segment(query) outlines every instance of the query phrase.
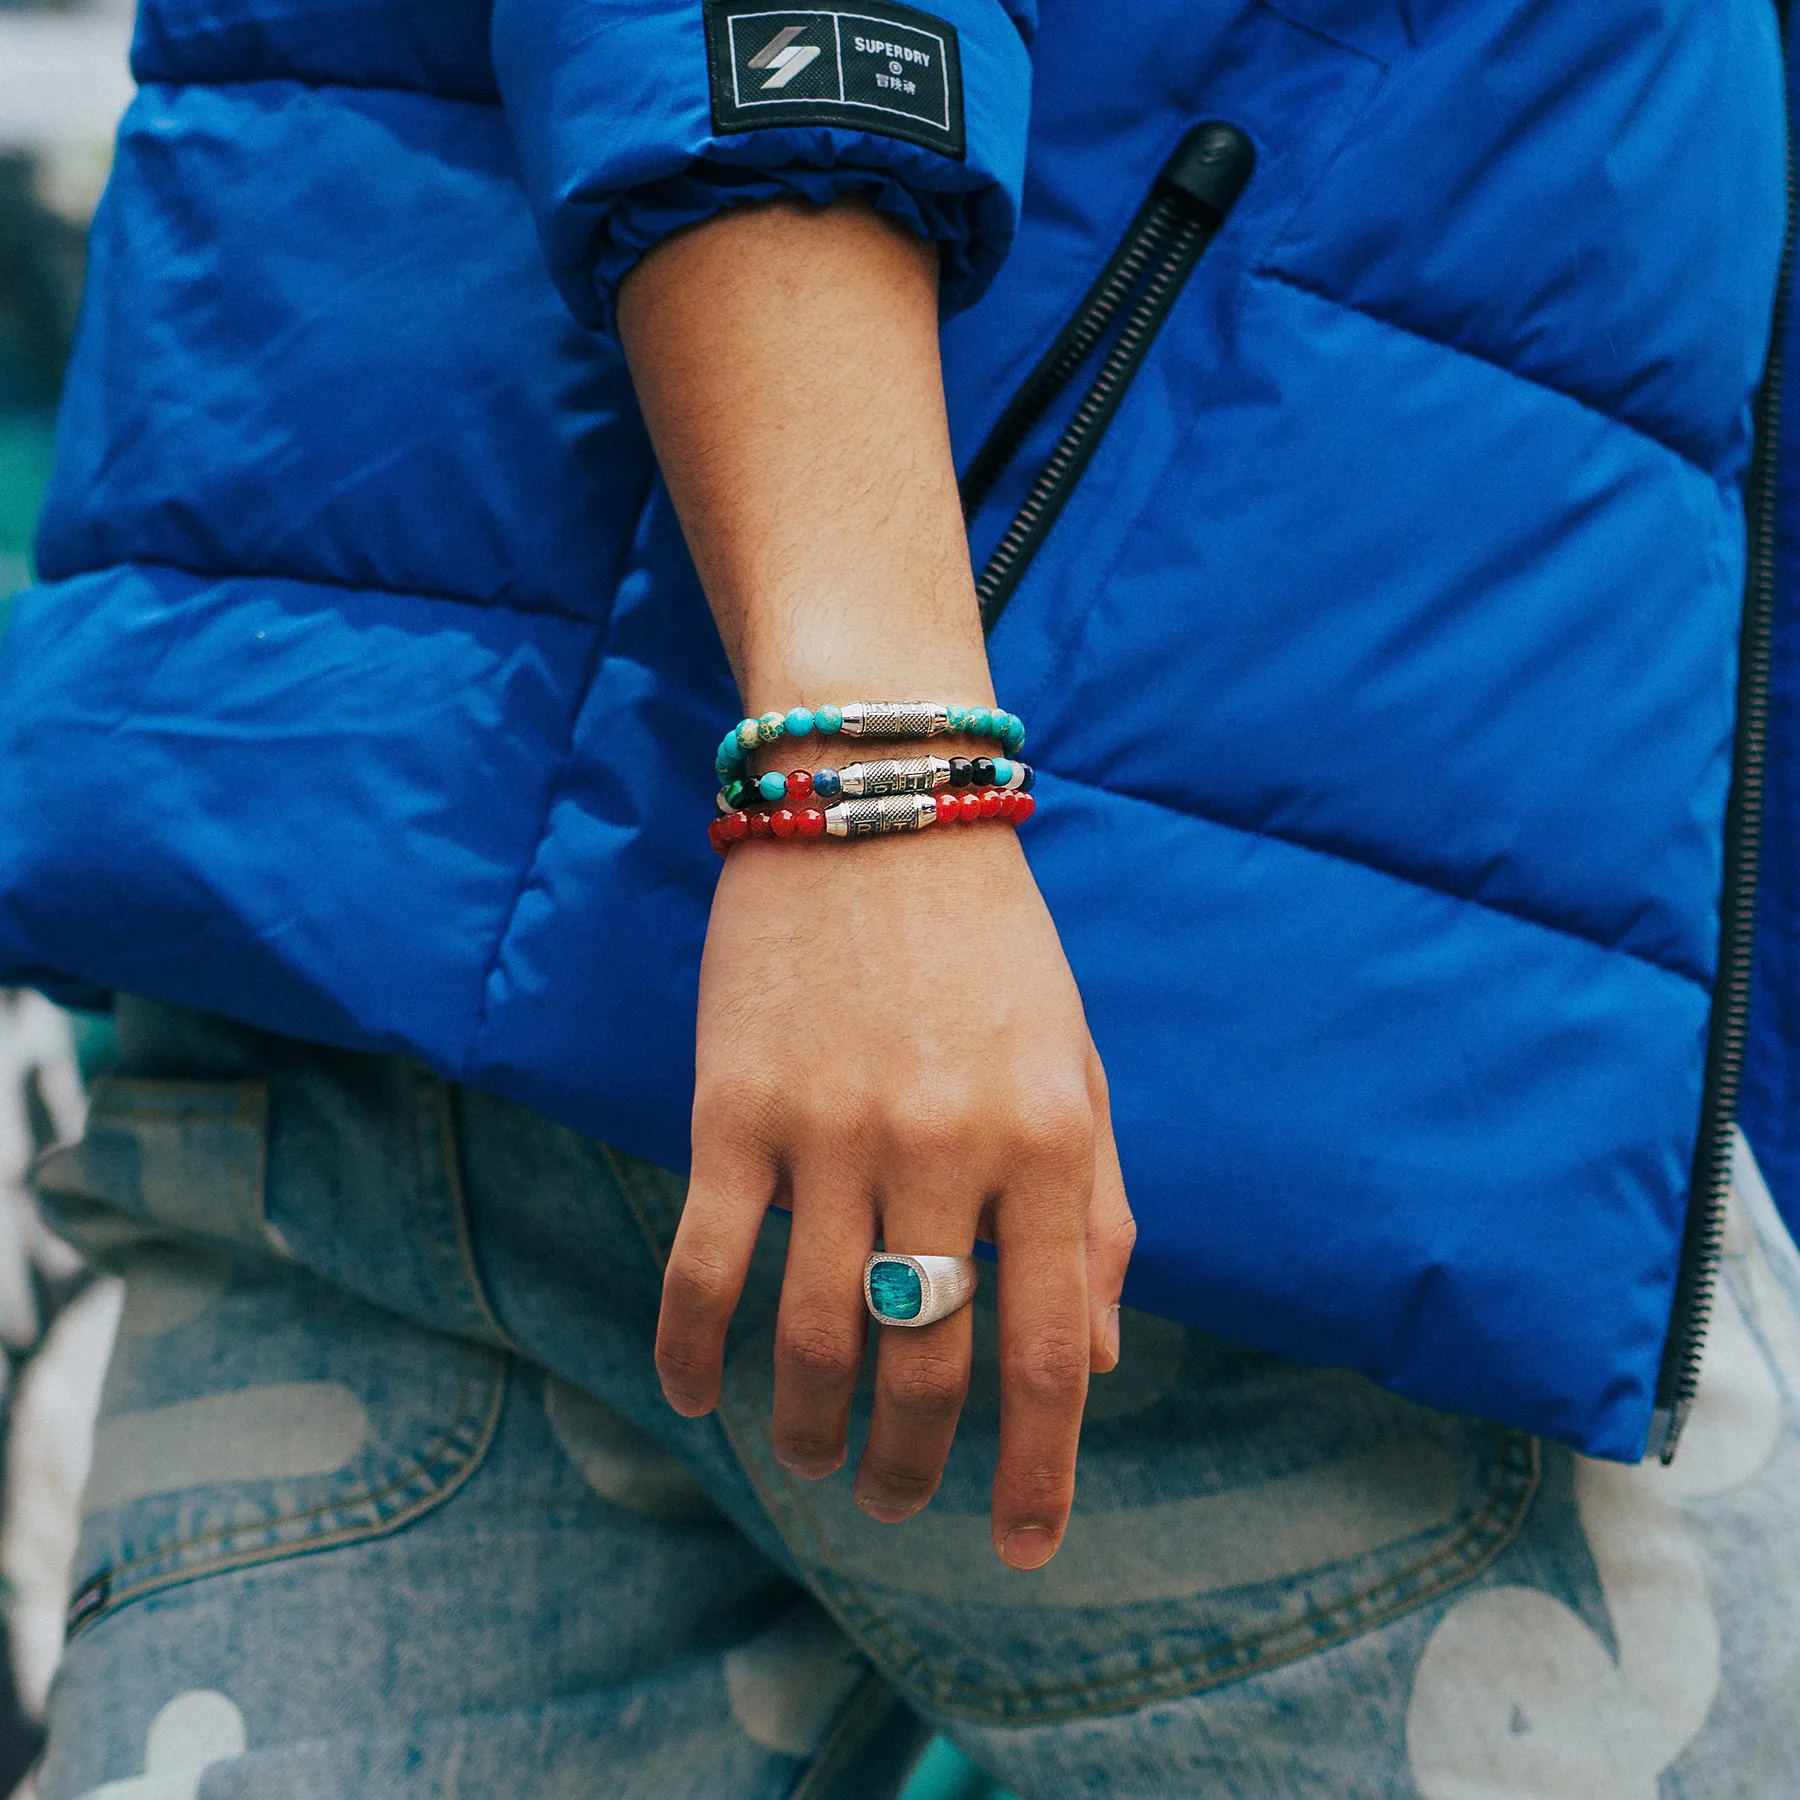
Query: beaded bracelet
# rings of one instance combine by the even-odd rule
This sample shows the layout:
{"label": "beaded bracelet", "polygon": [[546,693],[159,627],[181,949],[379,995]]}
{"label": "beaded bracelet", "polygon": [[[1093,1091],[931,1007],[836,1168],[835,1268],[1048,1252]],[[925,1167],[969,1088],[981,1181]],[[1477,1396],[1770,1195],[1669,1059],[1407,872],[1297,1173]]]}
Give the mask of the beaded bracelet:
{"label": "beaded bracelet", "polygon": [[1008,754],[1016,754],[1026,740],[1023,722],[1003,709],[922,703],[862,703],[766,712],[756,718],[745,718],[721,740],[715,761],[722,778],[730,776],[756,747],[777,742],[784,736],[800,738],[814,733],[888,739],[925,738],[952,733],[995,738]]}
{"label": "beaded bracelet", "polygon": [[770,772],[758,777],[733,777],[720,789],[714,804],[721,815],[760,798],[766,801],[876,797],[893,794],[930,792],[949,787],[995,787],[1031,791],[1036,775],[1029,765],[1004,758],[919,758],[851,764],[842,769],[795,770],[785,774]]}
{"label": "beaded bracelet", "polygon": [[969,823],[983,818],[1018,824],[1033,816],[1036,800],[1027,792],[990,787],[984,790],[927,795],[895,795],[841,802],[824,809],[811,806],[796,810],[785,807],[767,811],[735,810],[716,817],[708,827],[709,842],[723,856],[732,844],[753,837],[788,839],[830,836],[851,838],[925,829],[939,823]]}

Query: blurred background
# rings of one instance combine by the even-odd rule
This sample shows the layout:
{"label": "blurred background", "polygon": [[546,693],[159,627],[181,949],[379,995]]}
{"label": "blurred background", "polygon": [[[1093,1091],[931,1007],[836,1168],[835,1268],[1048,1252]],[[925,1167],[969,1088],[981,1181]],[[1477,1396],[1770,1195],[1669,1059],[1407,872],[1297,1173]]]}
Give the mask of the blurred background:
{"label": "blurred background", "polygon": [[[116,1283],[93,1275],[40,1224],[27,1186],[30,1163],[49,1144],[79,1135],[84,1116],[83,1083],[107,1062],[111,1039],[106,1017],[66,1014],[36,994],[0,988],[0,1426],[0,1798],[33,1800],[30,1770],[40,1747],[43,1708],[59,1651],[92,1424],[120,1300]],[[0,634],[13,596],[31,581],[31,534],[52,455],[55,409],[80,302],[87,227],[106,181],[114,130],[132,94],[128,58],[134,0],[0,0]],[[936,1741],[915,1774],[904,1800],[1007,1800],[944,1741]]]}
{"label": "blurred background", "polygon": [[[81,1062],[103,1062],[109,1033],[104,1019],[71,1019],[34,994],[0,990],[0,1418],[0,1586],[7,1630],[0,1637],[0,1793],[28,1797],[42,1709],[58,1652],[92,1417],[119,1301],[112,1282],[94,1280],[39,1224],[25,1183],[30,1160],[46,1144],[79,1132],[82,1121]],[[127,65],[130,3],[0,0],[0,633],[13,595],[31,579],[30,536],[52,451],[54,411],[81,293],[86,228],[108,172],[112,134],[132,91]]]}

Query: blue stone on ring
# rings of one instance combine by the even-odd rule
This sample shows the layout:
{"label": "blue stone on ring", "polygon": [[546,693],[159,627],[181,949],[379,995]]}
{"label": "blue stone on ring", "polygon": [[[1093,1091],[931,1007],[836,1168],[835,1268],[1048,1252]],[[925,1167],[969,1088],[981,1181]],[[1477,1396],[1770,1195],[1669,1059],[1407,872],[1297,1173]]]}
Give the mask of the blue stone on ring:
{"label": "blue stone on ring", "polygon": [[908,1264],[896,1261],[885,1261],[876,1264],[868,1273],[868,1287],[874,1310],[882,1317],[897,1320],[909,1320],[918,1317],[923,1305],[923,1289],[919,1273]]}

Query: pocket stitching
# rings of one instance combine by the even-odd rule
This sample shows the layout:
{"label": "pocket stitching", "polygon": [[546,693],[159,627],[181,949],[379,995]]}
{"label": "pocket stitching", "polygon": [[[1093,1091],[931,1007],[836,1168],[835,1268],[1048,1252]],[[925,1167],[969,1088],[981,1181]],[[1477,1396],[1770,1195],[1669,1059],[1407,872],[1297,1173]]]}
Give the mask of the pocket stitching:
{"label": "pocket stitching", "polygon": [[[452,1418],[428,1447],[392,1478],[333,1502],[249,1525],[226,1528],[177,1541],[152,1553],[136,1554],[95,1574],[78,1589],[69,1606],[70,1639],[134,1599],[205,1576],[386,1536],[427,1513],[452,1496],[483,1464],[496,1432],[507,1382],[507,1359],[492,1351],[473,1350],[459,1387]],[[458,1437],[474,1439],[444,1475],[419,1499],[371,1522],[345,1524],[302,1543],[267,1544],[220,1554],[133,1581],[121,1579],[141,1569],[252,1533],[262,1535],[355,1509],[374,1506],[430,1474],[453,1450]],[[97,1590],[104,1591],[104,1602],[83,1613],[83,1600]],[[484,1406],[479,1389],[487,1387]]]}
{"label": "pocket stitching", "polygon": [[[1426,1556],[1322,1611],[1312,1611],[1264,1632],[1229,1641],[1196,1657],[1174,1656],[1128,1675],[1046,1688],[986,1689],[987,1699],[970,1706],[971,1685],[965,1674],[938,1669],[914,1646],[911,1664],[929,1671],[925,1692],[934,1706],[951,1714],[993,1722],[1051,1722],[1125,1710],[1205,1691],[1279,1667],[1367,1634],[1477,1577],[1515,1537],[1537,1492],[1542,1470],[1539,1443],[1527,1434],[1510,1431],[1493,1483],[1456,1536]],[[855,1591],[854,1605],[867,1608],[862,1589],[846,1582]]]}

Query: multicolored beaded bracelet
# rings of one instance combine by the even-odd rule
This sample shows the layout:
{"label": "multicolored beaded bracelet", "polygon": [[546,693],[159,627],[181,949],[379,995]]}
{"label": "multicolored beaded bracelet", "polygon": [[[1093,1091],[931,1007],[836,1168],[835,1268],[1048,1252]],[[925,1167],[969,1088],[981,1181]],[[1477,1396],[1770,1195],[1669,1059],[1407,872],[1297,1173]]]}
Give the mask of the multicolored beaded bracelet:
{"label": "multicolored beaded bracelet", "polygon": [[1024,791],[992,788],[925,795],[895,795],[841,802],[824,809],[810,806],[796,810],[786,807],[767,811],[735,810],[714,818],[708,829],[709,841],[722,856],[733,844],[755,836],[787,839],[829,836],[851,838],[925,829],[939,823],[968,823],[984,818],[1018,824],[1033,816],[1036,800]]}
{"label": "multicolored beaded bracelet", "polygon": [[721,740],[715,761],[722,778],[734,772],[759,745],[771,745],[785,736],[798,738],[814,734],[890,739],[925,738],[952,733],[995,738],[1009,755],[1016,755],[1026,739],[1023,721],[1003,709],[922,703],[864,702],[810,708],[797,706],[784,714],[774,710],[742,721]]}
{"label": "multicolored beaded bracelet", "polygon": [[1036,775],[1029,765],[1005,758],[918,758],[853,763],[840,770],[828,768],[765,773],[759,777],[732,777],[715,797],[716,810],[723,815],[759,798],[766,801],[876,797],[885,795],[930,792],[949,787],[994,787],[1031,791]]}

